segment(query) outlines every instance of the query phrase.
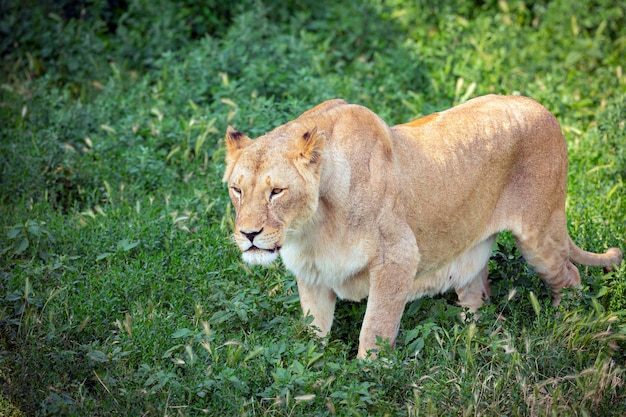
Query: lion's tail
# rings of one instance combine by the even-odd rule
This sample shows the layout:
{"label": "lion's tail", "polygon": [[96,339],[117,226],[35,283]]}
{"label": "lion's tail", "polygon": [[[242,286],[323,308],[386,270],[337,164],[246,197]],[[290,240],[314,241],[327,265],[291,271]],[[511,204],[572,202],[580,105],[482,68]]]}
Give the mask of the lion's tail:
{"label": "lion's tail", "polygon": [[589,266],[601,266],[605,268],[605,271],[611,271],[621,264],[623,257],[622,251],[617,248],[609,248],[605,253],[601,254],[585,251],[577,246],[570,237],[569,240],[570,254],[570,258],[572,262]]}

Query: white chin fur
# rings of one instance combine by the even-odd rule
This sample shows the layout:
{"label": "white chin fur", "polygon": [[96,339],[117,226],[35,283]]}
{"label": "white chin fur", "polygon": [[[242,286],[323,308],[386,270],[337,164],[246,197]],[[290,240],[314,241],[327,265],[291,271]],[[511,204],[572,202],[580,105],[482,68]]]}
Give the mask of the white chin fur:
{"label": "white chin fur", "polygon": [[249,250],[242,253],[242,257],[243,261],[250,265],[257,265],[266,266],[272,263],[276,260],[278,256],[278,252],[271,252],[263,250]]}

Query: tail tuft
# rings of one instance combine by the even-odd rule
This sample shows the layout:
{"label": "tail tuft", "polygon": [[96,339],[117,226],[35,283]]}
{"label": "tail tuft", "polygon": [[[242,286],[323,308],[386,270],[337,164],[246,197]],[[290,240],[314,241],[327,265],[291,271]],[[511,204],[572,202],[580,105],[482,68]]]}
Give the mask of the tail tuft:
{"label": "tail tuft", "polygon": [[614,272],[616,266],[620,266],[623,259],[623,254],[621,250],[617,248],[610,248],[606,251],[606,255],[612,259],[611,264],[603,267],[604,273]]}

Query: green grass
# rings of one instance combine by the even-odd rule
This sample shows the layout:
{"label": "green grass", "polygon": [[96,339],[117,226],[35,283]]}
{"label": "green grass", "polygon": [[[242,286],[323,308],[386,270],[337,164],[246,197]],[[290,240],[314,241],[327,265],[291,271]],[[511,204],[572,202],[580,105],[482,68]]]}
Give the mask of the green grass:
{"label": "green grass", "polygon": [[9,2],[0,7],[1,70],[0,115],[0,415],[169,415],[357,415],[462,416],[539,415],[620,416],[626,414],[626,286],[625,267],[605,276],[600,269],[581,267],[582,288],[570,290],[558,309],[551,308],[547,291],[520,257],[509,234],[501,237],[491,262],[493,299],[476,322],[463,323],[453,294],[419,300],[407,305],[395,351],[382,348],[381,360],[354,361],[365,304],[339,302],[333,332],[325,343],[312,337],[301,315],[294,278],[279,265],[266,269],[245,267],[229,237],[233,214],[221,180],[224,154],[221,138],[228,124],[256,137],[327,98],[339,97],[370,107],[391,125],[446,108],[477,95],[518,93],[538,99],[560,119],[569,146],[570,170],[567,210],[570,233],[581,247],[600,252],[613,245],[626,249],[626,75],[626,30],[624,10],[619,1],[492,2],[423,1],[309,2],[240,1],[228,6],[203,6],[187,0],[110,2],[95,0],[76,7],[74,2]]}

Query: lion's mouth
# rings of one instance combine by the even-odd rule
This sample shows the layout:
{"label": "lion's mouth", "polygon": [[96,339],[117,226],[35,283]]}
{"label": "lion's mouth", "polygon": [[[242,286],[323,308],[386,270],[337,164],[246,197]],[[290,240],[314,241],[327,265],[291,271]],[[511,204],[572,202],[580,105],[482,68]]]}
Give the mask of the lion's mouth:
{"label": "lion's mouth", "polygon": [[259,248],[259,247],[253,245],[242,253],[242,259],[247,263],[251,265],[260,265],[265,266],[270,264],[275,261],[278,257],[278,252],[280,249],[280,245],[270,249]]}
{"label": "lion's mouth", "polygon": [[260,252],[275,253],[280,252],[278,251],[282,248],[280,246],[276,246],[276,247],[270,249],[260,248],[254,245],[253,245],[244,252]]}

